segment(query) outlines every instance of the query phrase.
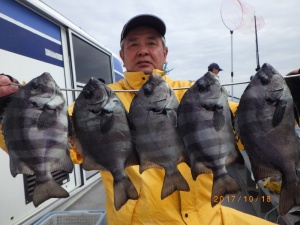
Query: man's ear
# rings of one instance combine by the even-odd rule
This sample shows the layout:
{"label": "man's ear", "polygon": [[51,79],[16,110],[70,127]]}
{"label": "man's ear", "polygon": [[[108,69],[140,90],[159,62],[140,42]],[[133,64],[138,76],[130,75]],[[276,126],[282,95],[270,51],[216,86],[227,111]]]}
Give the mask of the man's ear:
{"label": "man's ear", "polygon": [[123,62],[123,65],[125,68],[124,63],[124,55],[122,50],[119,51],[120,58],[121,58]]}
{"label": "man's ear", "polygon": [[164,50],[165,63],[164,61],[165,65],[166,63],[166,61],[168,53],[168,48],[167,46]]}
{"label": "man's ear", "polygon": [[119,52],[120,57],[124,62],[124,57],[123,52],[121,49]]}

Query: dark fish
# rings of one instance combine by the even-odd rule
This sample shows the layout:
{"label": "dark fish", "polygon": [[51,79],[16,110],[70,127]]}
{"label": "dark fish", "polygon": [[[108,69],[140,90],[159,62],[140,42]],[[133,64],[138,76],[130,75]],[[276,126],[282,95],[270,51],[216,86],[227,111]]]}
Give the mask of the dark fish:
{"label": "dark fish", "polygon": [[133,184],[125,172],[125,167],[138,164],[138,157],[135,151],[131,135],[127,114],[120,100],[110,88],[100,81],[95,78],[91,78],[85,86],[78,97],[75,102],[73,114],[72,118],[75,132],[79,142],[75,144],[79,151],[83,156],[83,168],[86,170],[105,170],[110,171],[114,179],[114,203],[117,211],[126,203],[128,199],[132,199],[137,200],[138,194]]}
{"label": "dark fish", "polygon": [[161,199],[165,198],[177,190],[185,191],[189,191],[189,187],[186,181],[177,168],[177,164],[184,161],[183,153],[184,147],[181,139],[176,128],[177,124],[177,117],[176,113],[178,106],[178,101],[173,91],[161,77],[160,75],[151,74],[149,79],[141,88],[132,101],[129,112],[129,116],[135,128],[135,136],[137,148],[140,160],[140,173],[150,168],[165,168],[165,175],[161,195]]}
{"label": "dark fish", "polygon": [[269,64],[264,64],[260,70],[254,76],[242,95],[239,104],[236,115],[236,121],[237,131],[240,138],[245,147],[250,159],[252,171],[256,182],[262,179],[278,175],[282,175],[282,184],[279,205],[279,210],[281,215],[285,214],[295,205],[300,205],[300,190],[299,181],[295,170],[299,167],[299,138],[295,130],[294,103],[290,92],[282,76]]}
{"label": "dark fish", "polygon": [[32,80],[16,92],[10,103],[7,107],[4,115],[3,126],[3,132],[10,159],[10,170],[13,177],[19,174],[36,175],[36,182],[33,194],[33,204],[37,207],[38,205],[51,198],[64,198],[69,196],[68,192],[55,182],[51,174],[54,171],[65,171],[70,173],[74,168],[68,153],[68,127],[67,104],[59,88],[49,73],[45,73],[40,76]]}
{"label": "dark fish", "polygon": [[193,179],[196,180],[197,176],[204,173],[214,173],[211,201],[212,206],[216,205],[219,200],[227,194],[236,193],[241,190],[239,184],[228,174],[225,166],[235,161],[238,157],[238,151],[232,125],[231,111],[229,107],[227,99],[228,95],[226,90],[222,88],[219,82],[212,73],[208,72],[194,83],[194,85],[189,88],[181,100],[178,110],[178,128],[181,136],[182,136],[186,151],[187,162],[191,169]]}

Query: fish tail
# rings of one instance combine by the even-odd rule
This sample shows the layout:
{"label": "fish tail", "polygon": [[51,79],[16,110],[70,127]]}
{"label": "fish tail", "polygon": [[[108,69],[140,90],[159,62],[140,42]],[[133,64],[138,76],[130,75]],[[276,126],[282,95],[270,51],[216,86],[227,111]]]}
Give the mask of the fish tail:
{"label": "fish tail", "polygon": [[58,184],[56,183],[54,179],[51,179],[43,183],[37,184],[33,192],[33,203],[35,207],[39,206],[42,203],[51,198],[64,198],[69,197],[69,193],[63,188]]}
{"label": "fish tail", "polygon": [[192,175],[194,181],[196,181],[196,180],[198,176],[198,175],[203,174],[208,174],[212,173],[212,170],[208,168],[204,165],[201,163],[196,163],[191,167],[191,171]]}
{"label": "fish tail", "polygon": [[135,187],[131,181],[128,177],[127,177],[119,181],[114,183],[114,202],[115,208],[117,211],[120,210],[123,205],[130,199],[137,200],[138,198],[138,193]]}
{"label": "fish tail", "polygon": [[285,215],[293,206],[300,205],[300,186],[297,182],[294,186],[294,184],[288,185],[284,182],[282,182],[279,204],[279,211],[280,215]]}
{"label": "fish tail", "polygon": [[170,174],[168,174],[166,173],[163,184],[161,195],[161,199],[163,199],[165,198],[177,190],[184,191],[189,191],[190,189],[190,188],[187,182],[180,172],[178,171],[180,170],[176,170],[174,173]]}
{"label": "fish tail", "polygon": [[213,208],[226,194],[233,194],[237,193],[242,190],[241,189],[240,185],[228,174],[224,174],[226,175],[216,178],[214,178],[212,193],[211,200],[211,204]]}

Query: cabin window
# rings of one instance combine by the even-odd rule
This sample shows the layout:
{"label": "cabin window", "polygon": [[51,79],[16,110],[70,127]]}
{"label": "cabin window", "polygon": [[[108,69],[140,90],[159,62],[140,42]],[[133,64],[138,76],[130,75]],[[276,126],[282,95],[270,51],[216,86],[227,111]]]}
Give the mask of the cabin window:
{"label": "cabin window", "polygon": [[74,60],[76,77],[77,83],[86,84],[91,77],[100,78],[104,79],[106,84],[113,82],[112,73],[111,56],[107,53],[81,39],[73,34],[72,35],[73,48],[74,56]]}

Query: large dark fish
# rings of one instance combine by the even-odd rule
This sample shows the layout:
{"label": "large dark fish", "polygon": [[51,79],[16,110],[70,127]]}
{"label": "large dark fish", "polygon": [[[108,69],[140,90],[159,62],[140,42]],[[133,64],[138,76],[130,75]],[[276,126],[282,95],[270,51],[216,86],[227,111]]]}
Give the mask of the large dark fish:
{"label": "large dark fish", "polygon": [[64,198],[69,196],[68,192],[55,182],[51,174],[54,171],[65,171],[70,173],[74,168],[68,153],[68,127],[67,104],[59,88],[49,73],[45,73],[40,76],[35,78],[17,91],[5,111],[3,123],[3,132],[10,159],[10,170],[13,177],[19,174],[36,175],[36,182],[33,194],[33,204],[37,207],[38,205],[51,198]]}
{"label": "large dark fish", "polygon": [[208,72],[196,81],[194,85],[190,87],[184,95],[180,103],[178,110],[178,129],[183,139],[186,151],[187,162],[191,169],[193,179],[196,180],[197,176],[204,173],[209,173],[213,172],[214,177],[213,182],[211,201],[212,206],[216,205],[225,194],[231,194],[236,193],[241,190],[239,185],[227,172],[225,165],[235,161],[238,157],[238,151],[232,125],[232,116],[227,99],[228,95],[226,90],[222,87],[217,79],[211,72]]}
{"label": "large dark fish", "polygon": [[103,83],[95,78],[91,78],[85,86],[78,97],[75,102],[72,119],[76,136],[77,136],[79,143],[75,144],[79,151],[83,156],[83,168],[86,170],[105,170],[110,171],[114,179],[114,204],[117,211],[126,203],[128,199],[132,199],[137,200],[138,194],[133,184],[125,172],[125,167],[138,164],[138,157],[133,144],[130,128],[126,111],[119,99],[111,89]]}
{"label": "large dark fish", "polygon": [[165,168],[165,175],[161,195],[161,199],[165,198],[177,190],[185,191],[189,191],[189,186],[186,181],[177,168],[177,164],[185,160],[183,154],[184,146],[176,128],[177,124],[177,117],[176,112],[179,104],[173,91],[166,82],[162,79],[160,75],[151,74],[149,79],[141,88],[132,101],[129,112],[129,116],[135,128],[135,138],[140,160],[140,173],[150,168]]}
{"label": "large dark fish", "polygon": [[264,64],[260,70],[254,76],[242,95],[239,104],[236,115],[236,121],[237,131],[240,138],[245,147],[250,159],[252,171],[256,182],[262,179],[278,175],[282,175],[282,184],[279,205],[279,210],[281,215],[285,214],[295,205],[300,205],[300,187],[298,178],[295,170],[299,167],[299,149],[300,143],[299,138],[295,130],[295,117],[293,100],[290,92],[282,76],[269,64]]}

